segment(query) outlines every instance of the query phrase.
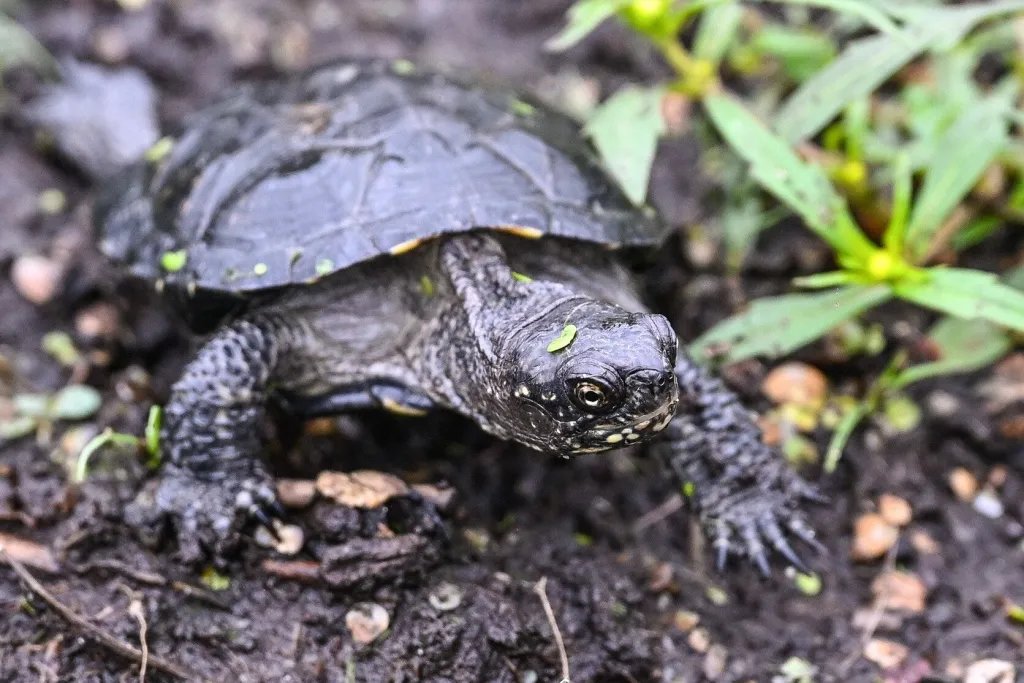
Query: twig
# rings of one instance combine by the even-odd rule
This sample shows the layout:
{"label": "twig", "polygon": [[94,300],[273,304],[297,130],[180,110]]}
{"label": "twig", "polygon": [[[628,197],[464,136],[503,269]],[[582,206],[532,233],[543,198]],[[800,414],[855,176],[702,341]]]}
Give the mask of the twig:
{"label": "twig", "polygon": [[139,675],[139,683],[145,683],[145,677],[149,656],[147,637],[147,623],[141,602],[135,593],[122,583],[119,587],[130,599],[128,613],[135,619],[139,625],[139,637],[142,654],[142,658]]}
{"label": "twig", "polygon": [[534,591],[540,598],[546,617],[553,632],[560,658],[562,673],[562,680],[558,683],[571,683],[567,653],[564,644],[554,613],[546,593],[547,576],[540,579],[534,586]]}
{"label": "twig", "polygon": [[[143,652],[121,641],[106,631],[92,624],[56,599],[47,589],[43,587],[21,563],[13,557],[0,544],[0,555],[6,559],[9,565],[28,587],[33,592],[64,619],[83,631],[90,637],[123,657],[138,663],[142,662],[145,656]],[[183,680],[198,680],[194,675],[175,664],[155,656],[149,656],[148,661],[154,669],[158,669]]]}
{"label": "twig", "polygon": [[634,522],[631,530],[634,535],[638,534],[650,527],[662,521],[684,507],[683,497],[679,494],[674,494],[665,501],[643,515]]}

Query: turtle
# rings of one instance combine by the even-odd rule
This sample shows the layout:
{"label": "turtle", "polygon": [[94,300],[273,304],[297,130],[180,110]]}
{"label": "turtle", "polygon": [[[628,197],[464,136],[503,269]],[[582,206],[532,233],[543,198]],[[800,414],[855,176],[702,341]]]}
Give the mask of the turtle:
{"label": "turtle", "polygon": [[[722,380],[686,354],[667,318],[651,310],[624,253],[659,248],[671,230],[654,209],[630,202],[575,119],[523,91],[422,68],[404,61],[342,59],[278,78],[240,83],[192,116],[176,138],[162,140],[103,180],[93,209],[100,251],[133,276],[146,279],[181,307],[205,339],[173,385],[163,411],[160,443],[164,463],[153,505],[174,522],[180,546],[218,548],[252,521],[269,525],[282,512],[266,465],[261,427],[273,402],[302,419],[376,407],[404,415],[454,410],[499,439],[565,457],[648,443],[700,519],[721,565],[730,554],[745,555],[767,574],[772,549],[802,567],[789,539],[800,538],[820,548],[803,507],[821,495],[763,440],[755,415]],[[69,136],[90,114],[87,108],[63,123]],[[117,134],[147,126],[112,126]],[[123,142],[93,148],[132,148]]]}

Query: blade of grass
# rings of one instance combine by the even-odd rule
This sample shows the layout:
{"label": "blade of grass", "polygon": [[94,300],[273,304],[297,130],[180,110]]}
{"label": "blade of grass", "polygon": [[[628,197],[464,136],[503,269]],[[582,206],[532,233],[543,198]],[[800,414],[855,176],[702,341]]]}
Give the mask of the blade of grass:
{"label": "blade of grass", "polygon": [[906,231],[905,254],[912,263],[921,263],[931,251],[933,238],[949,215],[977,183],[984,172],[1006,146],[1009,138],[1008,123],[1004,114],[1009,104],[1005,95],[1000,93],[964,111],[939,139],[931,162],[926,170],[922,188],[915,204]]}
{"label": "blade of grass", "polygon": [[616,178],[629,198],[637,205],[643,204],[646,197],[651,168],[659,140],[666,127],[661,108],[665,92],[664,88],[643,88],[628,86],[617,92],[594,111],[585,127],[585,131],[593,141],[609,170]]}
{"label": "blade of grass", "polygon": [[810,228],[842,254],[866,259],[874,248],[849,214],[845,201],[831,185],[821,169],[800,159],[788,144],[775,135],[759,120],[732,96],[723,93],[706,96],[703,103],[714,125],[733,150],[750,164],[752,176],[758,183],[801,216]]}
{"label": "blade of grass", "polygon": [[1024,333],[1024,293],[1006,284],[1000,283],[994,274],[975,270],[937,267],[927,270],[928,278],[922,281],[897,282],[893,286],[893,292],[899,297],[930,308],[964,319],[983,319]]}
{"label": "blade of grass", "polygon": [[[831,63],[799,87],[780,108],[775,121],[775,128],[783,138],[792,143],[808,140],[815,135],[853,100],[870,94],[926,49],[948,49],[957,43],[980,22],[1009,12],[1024,11],[1024,0],[1006,0],[1000,2],[979,3],[949,7],[902,6],[902,2],[885,2],[886,11],[912,21],[903,30],[896,34],[874,36],[853,42]],[[879,7],[880,3],[864,3]]]}
{"label": "blade of grass", "polygon": [[785,4],[817,7],[856,17],[862,20],[867,24],[884,33],[891,34],[899,34],[902,30],[890,17],[889,13],[877,7],[859,0],[768,0],[774,4]]}
{"label": "blade of grass", "polygon": [[[891,295],[887,287],[878,285],[873,287],[855,286],[810,294],[792,294],[753,301],[748,309],[720,323],[692,343],[688,349],[695,359],[704,360],[714,355],[729,363],[757,356],[778,357],[810,343],[841,323],[889,299]],[[711,353],[720,348],[725,348],[724,354]]]}

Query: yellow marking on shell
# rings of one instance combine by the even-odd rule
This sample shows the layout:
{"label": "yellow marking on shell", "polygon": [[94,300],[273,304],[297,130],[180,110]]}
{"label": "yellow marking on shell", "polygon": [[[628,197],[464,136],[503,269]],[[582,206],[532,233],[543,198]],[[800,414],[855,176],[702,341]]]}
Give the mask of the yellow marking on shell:
{"label": "yellow marking on shell", "polygon": [[573,451],[579,455],[581,453],[596,453],[603,452],[609,450],[609,447],[589,447],[585,448],[579,448]]}
{"label": "yellow marking on shell", "polygon": [[613,251],[617,250],[621,248],[621,243],[615,242],[604,242],[600,245],[609,251]]}
{"label": "yellow marking on shell", "polygon": [[531,394],[529,389],[526,385],[522,385],[518,387],[517,392],[518,396],[527,397]]}
{"label": "yellow marking on shell", "polygon": [[384,398],[382,401],[382,406],[387,410],[395,414],[406,416],[413,416],[418,417],[427,415],[427,411],[411,407],[400,403],[390,398]]}
{"label": "yellow marking on shell", "polygon": [[639,439],[640,439],[640,435],[635,433],[631,433],[626,436],[627,441],[635,441]]}
{"label": "yellow marking on shell", "polygon": [[673,416],[669,414],[660,422],[653,427],[654,432],[659,432],[663,430],[670,422]]}
{"label": "yellow marking on shell", "polygon": [[633,428],[627,427],[623,429],[621,433],[625,435],[629,435],[633,432]]}
{"label": "yellow marking on shell", "polygon": [[606,439],[607,442],[613,444],[618,443],[623,441],[624,437],[622,434],[610,434]]}
{"label": "yellow marking on shell", "polygon": [[504,232],[526,239],[539,239],[545,235],[543,231],[537,228],[529,226],[507,225],[496,226],[495,229]]}
{"label": "yellow marking on shell", "polygon": [[424,240],[419,238],[415,238],[398,244],[389,249],[389,253],[394,256],[402,255],[411,251],[421,245]]}

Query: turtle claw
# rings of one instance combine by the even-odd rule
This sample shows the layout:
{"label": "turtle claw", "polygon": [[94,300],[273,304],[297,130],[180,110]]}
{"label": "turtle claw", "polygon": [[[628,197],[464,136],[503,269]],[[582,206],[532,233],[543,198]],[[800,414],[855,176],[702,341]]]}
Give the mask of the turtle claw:
{"label": "turtle claw", "polygon": [[777,552],[781,555],[792,565],[802,572],[807,573],[809,569],[806,564],[797,554],[787,540],[780,527],[774,519],[764,520],[761,525],[761,532],[763,536],[767,538]]}

